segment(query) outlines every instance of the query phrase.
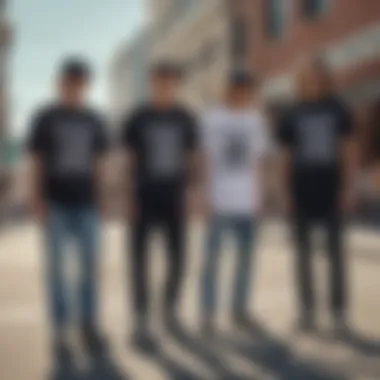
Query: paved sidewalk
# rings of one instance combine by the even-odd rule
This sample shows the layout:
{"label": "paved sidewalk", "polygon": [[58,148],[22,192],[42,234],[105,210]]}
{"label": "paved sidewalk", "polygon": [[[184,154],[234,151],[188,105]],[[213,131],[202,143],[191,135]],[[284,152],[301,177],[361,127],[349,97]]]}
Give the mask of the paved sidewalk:
{"label": "paved sidewalk", "polygon": [[[297,336],[293,332],[295,302],[293,284],[293,259],[291,253],[291,244],[285,227],[279,222],[262,225],[257,254],[252,308],[263,325],[264,331],[259,338],[232,329],[228,316],[228,303],[230,295],[231,268],[234,264],[233,241],[226,240],[221,269],[220,284],[222,294],[219,323],[221,334],[214,340],[201,339],[197,327],[199,278],[202,262],[203,228],[196,223],[191,229],[186,282],[180,310],[185,329],[174,334],[167,335],[161,327],[158,301],[154,304],[152,310],[156,333],[161,349],[158,354],[150,356],[139,355],[127,344],[131,332],[132,322],[129,310],[130,298],[128,287],[129,268],[125,246],[124,228],[117,224],[108,224],[104,232],[104,261],[102,275],[103,293],[102,303],[104,327],[111,342],[113,359],[126,379],[141,380],[223,379],[346,380],[380,380],[380,236],[357,228],[348,232],[347,241],[349,249],[352,322],[356,334],[355,338],[345,343],[333,339],[330,333],[325,299],[326,281],[323,255],[316,255],[321,298],[321,319],[322,333],[314,337]],[[26,225],[9,229],[0,236],[0,380],[38,380],[51,379],[52,362],[49,347],[48,325],[45,311],[43,277],[43,255],[40,251],[42,239],[35,226]],[[161,239],[157,238],[152,244],[152,272],[151,285],[155,292],[160,289],[165,268]],[[99,362],[91,375],[84,367],[83,380],[119,379],[104,363]],[[108,374],[102,377],[101,370]]]}

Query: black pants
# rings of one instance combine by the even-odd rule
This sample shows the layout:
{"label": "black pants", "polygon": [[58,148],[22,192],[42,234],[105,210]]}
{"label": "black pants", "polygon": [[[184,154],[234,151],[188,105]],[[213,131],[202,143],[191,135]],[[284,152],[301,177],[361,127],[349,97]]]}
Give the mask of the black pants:
{"label": "black pants", "polygon": [[315,286],[313,278],[312,261],[311,232],[312,228],[316,223],[322,226],[326,230],[327,238],[327,251],[329,264],[330,303],[332,312],[337,316],[341,316],[345,312],[346,306],[346,262],[342,246],[342,227],[340,217],[336,214],[332,215],[326,215],[315,220],[316,219],[306,216],[297,216],[295,219],[295,238],[297,247],[296,258],[296,270],[301,312],[304,315],[312,315],[315,308]]}
{"label": "black pants", "polygon": [[166,251],[168,260],[168,273],[166,283],[164,305],[166,311],[173,312],[179,297],[181,281],[183,273],[185,240],[185,216],[182,210],[182,205],[177,202],[145,202],[139,204],[139,214],[132,226],[132,248],[131,252],[132,266],[132,279],[133,299],[135,312],[137,317],[146,318],[149,307],[149,253],[147,249],[148,242],[151,235],[152,229],[158,227],[164,235],[167,247]]}

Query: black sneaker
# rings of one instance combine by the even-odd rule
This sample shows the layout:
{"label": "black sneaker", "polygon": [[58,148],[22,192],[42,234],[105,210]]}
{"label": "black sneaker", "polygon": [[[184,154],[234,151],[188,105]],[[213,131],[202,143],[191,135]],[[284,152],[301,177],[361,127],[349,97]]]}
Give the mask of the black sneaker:
{"label": "black sneaker", "polygon": [[63,364],[63,365],[72,363],[72,357],[70,349],[68,343],[63,339],[59,338],[55,340],[53,347],[53,352],[55,361],[59,364]]}
{"label": "black sneaker", "polygon": [[233,318],[233,322],[236,327],[240,329],[247,330],[252,333],[257,334],[259,334],[262,330],[261,326],[260,325],[254,318],[250,316],[246,313],[243,313],[239,314],[235,314]]}
{"label": "black sneaker", "polygon": [[97,330],[96,328],[86,326],[86,327],[83,328],[82,333],[82,338],[86,349],[92,354],[104,354],[107,350],[107,344],[105,340]]}
{"label": "black sneaker", "polygon": [[202,322],[200,331],[202,340],[203,339],[211,339],[215,337],[216,335],[216,329],[213,321],[212,318],[205,318]]}
{"label": "black sneaker", "polygon": [[340,315],[336,315],[334,319],[334,336],[339,339],[349,339],[351,336],[351,329],[349,324],[346,318]]}
{"label": "black sneaker", "polygon": [[314,317],[310,316],[303,316],[296,322],[295,331],[299,333],[312,333],[316,332],[317,329]]}
{"label": "black sneaker", "polygon": [[143,329],[139,329],[138,327],[134,333],[132,339],[132,345],[136,351],[146,354],[154,354],[157,352],[158,348],[157,343],[150,331],[147,328]]}

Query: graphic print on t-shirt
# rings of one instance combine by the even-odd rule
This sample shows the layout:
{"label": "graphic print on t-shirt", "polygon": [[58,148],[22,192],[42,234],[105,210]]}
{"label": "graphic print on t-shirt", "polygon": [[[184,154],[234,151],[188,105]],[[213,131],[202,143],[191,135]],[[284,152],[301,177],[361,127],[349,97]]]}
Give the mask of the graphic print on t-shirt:
{"label": "graphic print on t-shirt", "polygon": [[60,176],[65,175],[85,175],[91,172],[92,168],[91,151],[91,130],[82,124],[76,123],[65,123],[57,126],[57,127],[54,131],[54,135],[56,140],[57,152],[56,161],[54,167],[56,174]]}
{"label": "graphic print on t-shirt", "polygon": [[175,125],[173,125],[162,123],[156,123],[148,128],[144,136],[148,145],[148,154],[147,163],[149,173],[151,177],[160,179],[174,177],[180,172],[182,163],[181,160],[181,145],[180,134]]}
{"label": "graphic print on t-shirt", "polygon": [[335,135],[334,124],[334,116],[327,113],[319,114],[306,115],[300,118],[297,127],[298,127],[299,143],[299,159],[301,163],[310,164],[328,164],[333,163],[336,157]]}
{"label": "graphic print on t-shirt", "polygon": [[244,133],[229,133],[224,135],[223,140],[223,160],[226,168],[231,169],[236,169],[243,168],[250,164],[250,142],[247,138]]}

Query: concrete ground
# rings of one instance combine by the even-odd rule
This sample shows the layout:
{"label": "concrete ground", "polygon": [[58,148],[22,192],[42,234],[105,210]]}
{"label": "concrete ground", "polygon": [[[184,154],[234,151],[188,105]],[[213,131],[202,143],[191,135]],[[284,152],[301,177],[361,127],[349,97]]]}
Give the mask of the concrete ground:
{"label": "concrete ground", "polygon": [[[204,230],[196,223],[191,228],[186,280],[184,286],[183,301],[179,308],[185,329],[172,334],[166,334],[160,325],[159,293],[165,269],[161,238],[154,238],[152,244],[151,286],[156,295],[152,308],[155,332],[160,348],[154,355],[144,355],[137,352],[128,344],[132,326],[128,281],[129,271],[124,230],[119,224],[108,224],[104,230],[104,242],[102,274],[102,312],[104,329],[110,341],[112,353],[108,362],[99,360],[91,366],[79,356],[80,379],[92,380],[99,379],[115,380],[121,378],[141,380],[182,379],[208,379],[365,380],[380,380],[380,237],[376,233],[352,228],[347,237],[350,267],[351,319],[354,335],[347,341],[334,340],[327,315],[325,263],[323,255],[316,255],[320,300],[320,316],[321,332],[313,336],[296,335],[293,330],[296,303],[293,282],[293,259],[291,253],[291,242],[283,225],[272,222],[262,226],[257,251],[252,309],[262,324],[264,331],[256,338],[247,332],[237,331],[229,324],[228,311],[233,267],[233,241],[227,240],[224,247],[220,279],[220,317],[218,321],[220,333],[216,339],[203,339],[197,328],[199,278],[202,265],[202,243]],[[56,374],[49,348],[49,332],[46,312],[43,274],[44,266],[41,236],[36,226],[22,225],[5,230],[0,237],[0,380],[75,379],[74,375],[63,376],[63,369],[56,368]],[[73,345],[80,344],[73,339]],[[78,346],[78,354],[82,352]]]}

